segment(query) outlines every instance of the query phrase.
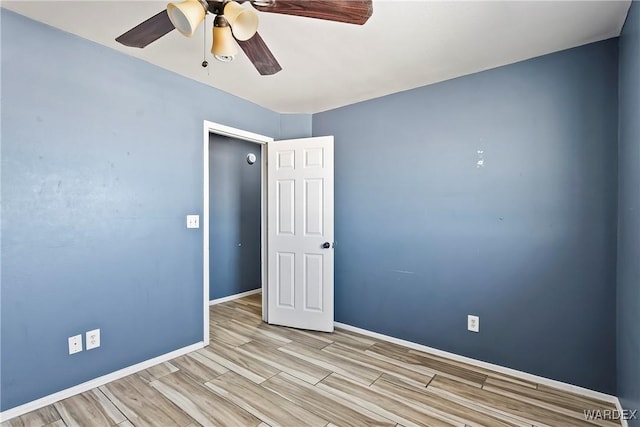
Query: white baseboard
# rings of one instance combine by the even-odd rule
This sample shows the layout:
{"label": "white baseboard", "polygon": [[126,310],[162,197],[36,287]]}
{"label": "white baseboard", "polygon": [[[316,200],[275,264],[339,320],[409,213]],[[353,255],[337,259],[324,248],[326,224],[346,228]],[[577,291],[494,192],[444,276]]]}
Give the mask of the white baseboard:
{"label": "white baseboard", "polygon": [[0,412],[0,422],[3,422],[49,405],[59,401],[103,385],[148,368],[160,363],[173,359],[177,357],[197,350],[204,347],[204,342],[199,342],[133,365],[113,372],[77,385],[43,397],[13,408]]}
{"label": "white baseboard", "polygon": [[335,327],[350,331],[407,347],[427,353],[476,366],[540,384],[553,387],[561,390],[574,393],[591,398],[613,403],[620,409],[620,402],[616,396],[611,395],[555,380],[539,376],[509,368],[474,359],[404,340],[363,329],[338,322],[334,322]]}
{"label": "white baseboard", "polygon": [[[485,362],[389,336],[338,322],[334,322],[335,327],[354,332],[421,351],[494,371],[508,375],[592,398],[614,403],[621,414],[622,408],[619,399],[615,396],[517,370]],[[3,422],[100,386],[185,354],[192,352],[204,347],[204,342],[199,342],[119,370],[13,408],[0,413],[0,422]],[[261,288],[210,301],[210,306],[260,292]],[[628,427],[627,421],[622,419],[622,427]]]}
{"label": "white baseboard", "polygon": [[225,297],[210,300],[209,305],[214,305],[230,301],[244,297],[261,292],[263,290],[260,288],[252,290],[232,295]]}

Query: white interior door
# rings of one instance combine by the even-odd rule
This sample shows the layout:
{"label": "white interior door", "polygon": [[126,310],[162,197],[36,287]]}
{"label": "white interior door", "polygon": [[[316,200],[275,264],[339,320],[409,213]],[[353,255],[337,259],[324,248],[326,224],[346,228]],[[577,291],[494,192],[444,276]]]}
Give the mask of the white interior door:
{"label": "white interior door", "polygon": [[333,136],[323,137],[268,142],[267,146],[268,156],[268,276],[267,291],[269,323],[297,328],[333,332],[334,312],[334,197]]}

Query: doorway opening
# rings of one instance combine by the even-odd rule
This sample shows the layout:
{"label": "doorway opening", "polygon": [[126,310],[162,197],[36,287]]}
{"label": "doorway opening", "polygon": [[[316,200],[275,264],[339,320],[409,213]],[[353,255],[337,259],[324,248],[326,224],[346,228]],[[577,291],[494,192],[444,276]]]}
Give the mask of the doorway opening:
{"label": "doorway opening", "polygon": [[253,293],[260,290],[261,284],[261,146],[255,143],[215,134],[210,134],[209,162],[210,166],[209,186],[210,192],[209,236],[210,240],[210,301],[216,303],[231,297]]}
{"label": "doorway opening", "polygon": [[[267,311],[265,307],[267,267],[266,234],[267,217],[266,208],[266,144],[274,139],[211,122],[204,121],[204,152],[203,251],[204,344],[209,345],[209,307],[211,301],[221,302],[247,292],[248,288],[262,289],[262,319],[267,322]],[[211,223],[210,219],[216,219],[216,224]]]}

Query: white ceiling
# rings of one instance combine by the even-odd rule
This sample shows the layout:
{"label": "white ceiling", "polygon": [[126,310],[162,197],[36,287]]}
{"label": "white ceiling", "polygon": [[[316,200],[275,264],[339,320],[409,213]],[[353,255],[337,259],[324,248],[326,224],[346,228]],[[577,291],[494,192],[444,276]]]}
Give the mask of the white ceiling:
{"label": "white ceiling", "polygon": [[[175,31],[143,49],[125,47],[115,42],[115,37],[163,9],[167,3],[162,1],[2,1],[2,7],[120,51],[282,113],[313,113],[437,82],[619,35],[631,1],[618,1],[411,1],[373,0],[373,16],[362,26],[259,12],[260,24],[259,31],[283,67],[281,72],[273,76],[260,76],[243,54],[239,54],[233,63],[221,63],[206,55],[210,65],[206,70],[201,67],[204,46],[203,25],[191,40]],[[207,19],[207,52],[210,46],[210,27],[212,22],[210,14]]]}

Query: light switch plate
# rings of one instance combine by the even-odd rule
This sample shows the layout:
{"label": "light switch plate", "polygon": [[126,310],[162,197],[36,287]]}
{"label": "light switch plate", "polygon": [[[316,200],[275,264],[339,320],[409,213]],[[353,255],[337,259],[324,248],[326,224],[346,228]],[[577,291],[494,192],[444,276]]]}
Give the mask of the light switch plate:
{"label": "light switch plate", "polygon": [[187,215],[187,228],[199,228],[199,215]]}
{"label": "light switch plate", "polygon": [[95,348],[100,347],[100,329],[93,329],[95,330],[87,331],[86,334],[86,350],[94,349]]}
{"label": "light switch plate", "polygon": [[83,335],[79,334],[68,338],[69,352],[70,355],[73,354],[80,352],[83,350],[82,340],[82,336]]}

